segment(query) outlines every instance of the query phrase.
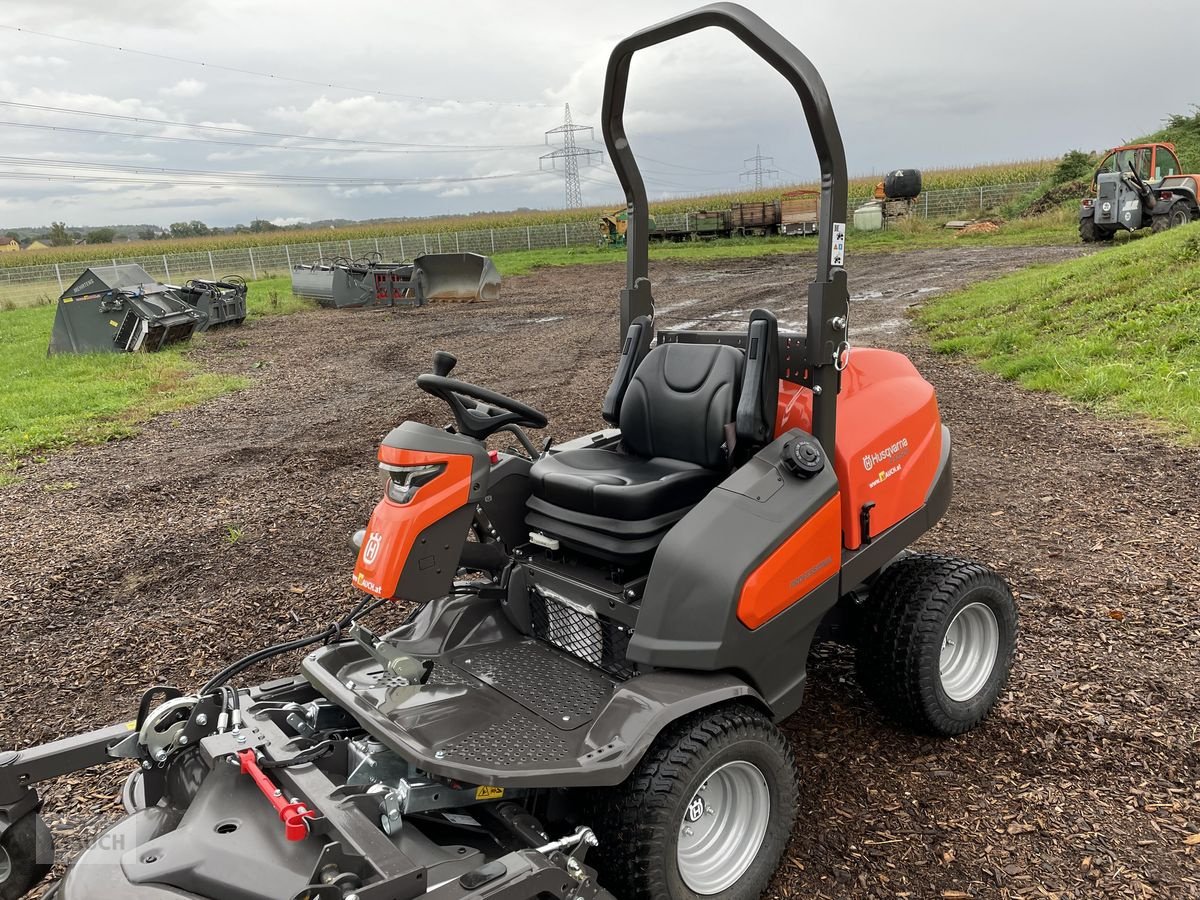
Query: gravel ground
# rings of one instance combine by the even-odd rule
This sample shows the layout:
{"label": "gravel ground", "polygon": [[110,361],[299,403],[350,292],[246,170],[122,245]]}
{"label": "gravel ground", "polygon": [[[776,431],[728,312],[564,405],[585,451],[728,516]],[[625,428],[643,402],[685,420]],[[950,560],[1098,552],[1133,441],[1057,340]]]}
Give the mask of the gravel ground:
{"label": "gravel ground", "polygon": [[[996,715],[976,734],[937,742],[895,729],[866,702],[853,679],[851,651],[831,646],[813,664],[807,706],[787,724],[803,774],[798,828],[769,897],[991,898],[1200,897],[1200,573],[1199,460],[1137,426],[1108,423],[1048,397],[1025,393],[959,361],[931,354],[906,315],[927,294],[1078,252],[1073,248],[950,249],[851,258],[852,340],[908,352],[935,386],[956,442],[956,498],[946,519],[922,544],[994,564],[1012,581],[1023,611],[1015,675]],[[0,492],[0,605],[8,628],[0,665],[0,748],[26,745],[130,716],[142,688],[156,681],[192,687],[225,662],[269,641],[314,631],[353,600],[346,537],[369,513],[377,486],[373,459],[378,438],[404,418],[445,422],[449,415],[412,383],[436,347],[458,354],[460,376],[515,395],[547,411],[558,439],[595,428],[617,341],[615,299],[624,270],[608,266],[544,270],[506,282],[501,303],[386,312],[314,311],[209,336],[196,351],[205,367],[252,375],[253,388],[149,423],[135,439],[57,455]],[[771,257],[702,266],[658,264],[653,271],[663,324],[742,322],[755,305],[774,309],[783,323],[803,323],[808,258]],[[124,771],[81,774],[49,788],[47,814],[67,851],[117,808],[112,795]]]}

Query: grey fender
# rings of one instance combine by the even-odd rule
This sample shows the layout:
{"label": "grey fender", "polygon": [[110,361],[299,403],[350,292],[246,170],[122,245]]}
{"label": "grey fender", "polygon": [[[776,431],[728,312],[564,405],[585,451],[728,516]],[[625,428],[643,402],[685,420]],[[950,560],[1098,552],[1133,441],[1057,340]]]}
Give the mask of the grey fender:
{"label": "grey fender", "polygon": [[587,743],[596,749],[588,755],[596,762],[611,760],[615,765],[596,768],[593,783],[597,785],[616,785],[627,777],[657,737],[673,723],[695,712],[733,701],[747,702],[769,715],[771,710],[760,694],[744,681],[730,674],[662,670],[639,676],[623,684],[595,720],[587,735]]}

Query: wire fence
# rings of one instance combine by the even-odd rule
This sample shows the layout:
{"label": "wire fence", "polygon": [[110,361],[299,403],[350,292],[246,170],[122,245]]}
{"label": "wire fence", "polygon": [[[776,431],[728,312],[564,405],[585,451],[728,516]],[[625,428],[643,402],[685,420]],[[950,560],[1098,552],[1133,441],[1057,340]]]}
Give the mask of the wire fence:
{"label": "wire fence", "polygon": [[[8,308],[52,302],[86,269],[128,263],[140,264],[148,273],[166,283],[179,284],[191,278],[214,278],[237,273],[252,280],[289,273],[293,265],[340,258],[354,259],[377,255],[387,260],[407,261],[426,253],[470,252],[492,255],[503,252],[595,245],[599,237],[598,223],[590,221],[423,234],[408,234],[350,240],[344,239],[295,244],[114,257],[58,263],[0,268],[0,306]],[[1039,182],[924,192],[912,211],[923,218],[942,219],[992,210],[1038,188]],[[865,195],[850,197],[850,210],[873,198]],[[686,221],[687,212],[670,216],[656,216],[656,221],[676,218]]]}

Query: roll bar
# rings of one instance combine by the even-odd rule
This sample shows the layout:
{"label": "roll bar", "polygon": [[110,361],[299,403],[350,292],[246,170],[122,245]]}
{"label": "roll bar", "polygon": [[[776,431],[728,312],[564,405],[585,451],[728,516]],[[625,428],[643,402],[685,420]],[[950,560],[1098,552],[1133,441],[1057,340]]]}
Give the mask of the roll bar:
{"label": "roll bar", "polygon": [[619,42],[610,56],[603,99],[602,122],[603,137],[627,200],[627,284],[620,296],[622,341],[633,319],[645,315],[653,321],[654,307],[648,271],[648,207],[645,186],[626,135],[623,120],[630,63],[635,52],[708,27],[719,27],[729,31],[775,69],[793,86],[801,102],[821,169],[821,196],[817,276],[809,288],[806,354],[814,397],[814,434],[831,458],[834,452],[836,400],[847,330],[848,293],[844,263],[844,246],[848,184],[845,154],[840,132],[824,82],[811,62],[791,43],[754,13],[735,3],[721,2],[705,6],[642,30]]}

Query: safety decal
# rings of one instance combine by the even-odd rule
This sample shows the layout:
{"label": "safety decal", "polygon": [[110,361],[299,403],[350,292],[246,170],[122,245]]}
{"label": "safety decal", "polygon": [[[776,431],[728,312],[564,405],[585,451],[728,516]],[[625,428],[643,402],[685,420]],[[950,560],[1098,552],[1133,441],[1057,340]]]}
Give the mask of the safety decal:
{"label": "safety decal", "polygon": [[487,785],[477,786],[475,793],[475,798],[480,801],[502,799],[505,793],[505,789],[501,787]]}
{"label": "safety decal", "polygon": [[846,227],[845,223],[833,223],[832,245],[831,252],[831,266],[843,266],[845,258],[845,241]]}

